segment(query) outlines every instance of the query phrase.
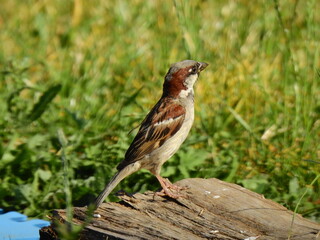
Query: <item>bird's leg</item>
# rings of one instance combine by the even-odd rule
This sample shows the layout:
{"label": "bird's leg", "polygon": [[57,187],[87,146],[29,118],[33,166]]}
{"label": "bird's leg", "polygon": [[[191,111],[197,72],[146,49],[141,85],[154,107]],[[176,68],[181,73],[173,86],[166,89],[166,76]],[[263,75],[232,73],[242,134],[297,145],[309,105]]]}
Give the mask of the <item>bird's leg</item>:
{"label": "bird's leg", "polygon": [[184,190],[189,188],[186,187],[181,187],[177,185],[171,183],[169,179],[167,178],[163,178],[160,176],[165,183],[169,189],[172,189],[179,192],[179,191]]}
{"label": "bird's leg", "polygon": [[171,189],[176,191],[178,192],[183,189],[185,189],[184,187],[180,187],[171,183],[168,179],[162,178],[159,174],[155,175],[160,183],[163,189],[164,194],[172,198],[176,198],[174,199],[184,196],[178,193],[173,193],[171,190]]}

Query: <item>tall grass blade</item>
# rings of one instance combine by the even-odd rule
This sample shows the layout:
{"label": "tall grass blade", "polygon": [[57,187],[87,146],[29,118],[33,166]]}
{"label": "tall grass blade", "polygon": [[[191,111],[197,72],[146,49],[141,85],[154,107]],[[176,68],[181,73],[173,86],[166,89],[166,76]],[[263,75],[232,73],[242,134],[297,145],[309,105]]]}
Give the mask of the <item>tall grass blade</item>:
{"label": "tall grass blade", "polygon": [[34,106],[30,113],[27,117],[27,123],[29,124],[41,117],[41,116],[45,111],[47,107],[52,101],[59,92],[60,91],[62,86],[59,84],[58,84],[51,87],[46,91],[43,94],[40,98],[39,100]]}

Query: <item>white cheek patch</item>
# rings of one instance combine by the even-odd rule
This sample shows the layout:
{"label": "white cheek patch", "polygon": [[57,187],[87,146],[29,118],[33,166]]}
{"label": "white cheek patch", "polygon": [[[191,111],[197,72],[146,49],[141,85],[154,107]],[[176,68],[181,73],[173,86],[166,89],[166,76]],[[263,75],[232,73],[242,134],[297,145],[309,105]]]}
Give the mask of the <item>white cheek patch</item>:
{"label": "white cheek patch", "polygon": [[189,76],[188,76],[185,81],[185,86],[188,88],[193,88],[194,83],[196,82],[198,78],[198,74],[193,74]]}
{"label": "white cheek patch", "polygon": [[185,81],[184,84],[187,88],[186,90],[182,90],[179,94],[179,97],[183,98],[188,97],[191,92],[192,95],[194,91],[193,90],[194,83],[196,82],[198,78],[198,74],[193,74],[189,76],[188,76]]}
{"label": "white cheek patch", "polygon": [[194,93],[193,88],[187,88],[187,90],[183,90],[179,93],[179,97],[184,98],[188,97],[190,93],[193,94]]}

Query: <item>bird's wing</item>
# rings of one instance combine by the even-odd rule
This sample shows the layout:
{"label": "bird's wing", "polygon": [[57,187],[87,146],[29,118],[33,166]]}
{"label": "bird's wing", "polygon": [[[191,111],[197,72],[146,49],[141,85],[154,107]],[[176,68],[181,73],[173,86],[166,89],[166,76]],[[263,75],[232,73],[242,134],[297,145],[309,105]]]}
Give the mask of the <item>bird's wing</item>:
{"label": "bird's wing", "polygon": [[184,120],[186,111],[184,107],[177,103],[172,99],[161,99],[154,107],[146,117],[142,123],[140,128],[136,136],[130,146],[125,155],[125,159],[118,165],[117,169],[120,170],[132,163],[141,159],[145,156],[163,145],[165,141],[171,137],[180,129],[182,124]]}

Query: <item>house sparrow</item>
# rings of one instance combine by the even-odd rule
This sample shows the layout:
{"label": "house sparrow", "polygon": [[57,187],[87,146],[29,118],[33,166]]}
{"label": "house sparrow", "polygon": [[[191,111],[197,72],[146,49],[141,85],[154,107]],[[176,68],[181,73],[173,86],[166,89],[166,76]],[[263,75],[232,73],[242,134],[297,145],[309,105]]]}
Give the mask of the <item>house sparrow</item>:
{"label": "house sparrow", "polygon": [[165,77],[162,96],[155,106],[150,111],[141,124],[138,132],[126,153],[124,159],[117,167],[118,171],[105,188],[100,194],[95,201],[95,207],[98,208],[104,200],[117,185],[122,180],[126,177],[142,168],[149,170],[157,178],[161,185],[165,194],[173,198],[180,197],[169,189],[179,190],[179,188],[160,176],[161,167],[170,157],[174,155],[186,138],[190,130],[194,120],[194,93],[193,86],[199,76],[200,72],[206,68],[209,64],[190,60],[186,60],[172,64],[168,72]]}

